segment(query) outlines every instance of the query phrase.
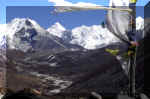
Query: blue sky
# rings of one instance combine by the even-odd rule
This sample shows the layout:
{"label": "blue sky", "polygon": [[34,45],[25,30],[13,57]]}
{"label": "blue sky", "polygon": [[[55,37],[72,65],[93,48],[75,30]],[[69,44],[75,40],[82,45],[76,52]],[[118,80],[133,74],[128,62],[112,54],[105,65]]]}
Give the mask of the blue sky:
{"label": "blue sky", "polygon": [[9,22],[13,19],[17,17],[18,18],[27,18],[27,17],[34,20],[39,23],[42,27],[47,28],[56,23],[57,22],[61,23],[62,25],[68,29],[71,29],[78,26],[85,25],[89,26],[98,24],[102,24],[101,23],[103,19],[104,21],[106,12],[102,10],[88,11],[81,11],[71,12],[55,14],[51,14],[50,12],[53,11],[53,6],[32,6],[28,7],[24,6],[25,7],[21,6],[22,7],[16,6],[17,7],[12,6],[14,7],[8,7],[7,10],[7,18],[6,16],[7,22]]}
{"label": "blue sky", "polygon": [[[53,6],[11,6],[7,7],[7,12],[6,21],[9,22],[13,19],[17,17],[18,18],[29,18],[34,20],[39,23],[42,27],[47,28],[56,23],[57,22],[61,23],[65,28],[70,29],[71,29],[78,26],[84,25],[89,26],[94,25],[98,25],[102,23],[105,19],[106,13],[107,12],[103,10],[81,11],[71,12],[55,14],[52,14],[49,12],[53,11]],[[142,6],[138,7],[137,8],[137,16],[144,16],[143,13],[143,6],[141,7]]]}
{"label": "blue sky", "polygon": [[[25,8],[21,7],[21,9],[24,9],[22,12],[24,12],[24,18],[27,13],[26,17],[31,17],[39,23],[44,27],[46,28],[47,26],[52,24],[56,21],[60,21],[64,26],[67,26],[67,23],[69,23],[71,19],[72,21],[74,24],[78,22],[72,20],[74,18],[80,17],[80,16],[77,16],[77,14],[81,15],[81,17],[80,20],[78,21],[82,21],[87,25],[97,24],[101,23],[95,20],[99,19],[104,19],[104,16],[98,17],[97,15],[99,11],[91,12],[92,11],[87,11],[82,13],[76,12],[74,13],[77,13],[76,15],[71,13],[68,14],[68,15],[73,17],[70,17],[70,20],[65,20],[69,18],[64,14],[54,15],[56,16],[50,15],[49,11],[52,9],[47,7],[48,6],[53,6],[53,3],[48,2],[48,0],[0,0],[0,24],[2,24],[6,23],[6,9],[7,7],[7,15],[10,14],[9,16],[13,16],[11,17],[7,17],[8,22],[11,18],[15,17],[15,15],[16,14],[20,11],[20,15],[18,14],[16,17],[23,17],[23,13],[21,13],[21,11],[16,7],[15,6],[41,6],[42,9],[37,8],[37,10],[36,11],[34,7],[31,11],[28,9],[29,14]],[[108,6],[109,0],[68,0],[66,1],[74,3],[81,2],[86,2],[95,3],[93,4]],[[41,18],[36,17],[33,15],[32,15],[35,11],[39,12],[39,10],[43,10],[41,11],[45,16],[46,21],[45,19],[44,21],[48,23],[40,22],[40,20],[38,20],[43,18],[45,17],[39,16],[41,14],[35,13],[34,13],[35,15],[40,17]],[[137,5],[138,6],[143,6],[150,0],[138,0]],[[90,22],[86,22],[88,20],[85,17],[86,15],[87,17],[88,13],[92,13],[91,15],[89,14],[88,19],[89,17],[93,18],[93,17],[96,19],[91,21],[89,19],[88,21]],[[14,6],[11,11],[10,6]],[[139,8],[138,12],[142,12],[141,8],[140,10]],[[71,28],[75,26],[71,26],[67,28]],[[62,21],[62,16],[65,19],[63,20]],[[102,12],[100,11],[104,15],[104,11]],[[82,23],[78,23],[79,26]],[[141,15],[141,13],[137,13],[140,15]],[[66,21],[66,23],[62,22],[65,21]],[[84,20],[83,20],[84,18],[86,19]],[[53,18],[56,17],[58,18]],[[16,12],[15,10],[16,8]],[[97,16],[95,17],[93,16]],[[43,21],[42,19],[41,21]],[[44,6],[46,7],[43,7]]]}

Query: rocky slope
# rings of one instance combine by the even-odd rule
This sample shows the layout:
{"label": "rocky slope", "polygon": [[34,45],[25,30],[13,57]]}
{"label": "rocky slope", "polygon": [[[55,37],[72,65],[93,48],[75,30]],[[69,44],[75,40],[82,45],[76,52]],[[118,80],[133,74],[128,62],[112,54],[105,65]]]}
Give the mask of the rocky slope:
{"label": "rocky slope", "polygon": [[[22,52],[14,51],[16,50],[7,51],[8,62],[6,63],[8,64],[7,68],[8,72],[7,77],[8,87],[13,89],[14,90],[20,90],[24,88],[25,87],[31,87],[40,90],[42,90],[44,93],[49,95],[54,93],[58,93],[62,91],[66,92],[70,92],[74,93],[79,92],[88,92],[86,93],[93,91],[103,91],[107,93],[114,93],[118,92],[122,89],[124,88],[127,83],[127,77],[124,73],[124,72],[119,63],[115,57],[108,53],[103,49],[97,49],[99,50],[91,51],[67,51],[60,53],[54,54],[50,52],[46,52],[27,54]],[[21,79],[21,81],[16,83],[17,79]],[[14,59],[13,55],[17,56]],[[109,64],[114,64],[113,66]],[[17,87],[15,84],[17,83]],[[14,78],[12,79],[9,78]]]}

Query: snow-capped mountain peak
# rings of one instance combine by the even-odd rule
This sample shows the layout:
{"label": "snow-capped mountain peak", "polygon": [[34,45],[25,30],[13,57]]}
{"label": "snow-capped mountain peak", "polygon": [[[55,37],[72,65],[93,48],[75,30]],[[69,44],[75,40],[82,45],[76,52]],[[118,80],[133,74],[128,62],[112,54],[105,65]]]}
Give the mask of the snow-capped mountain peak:
{"label": "snow-capped mountain peak", "polygon": [[61,33],[67,30],[58,22],[57,22],[49,28],[47,30],[50,34],[60,37],[62,37],[63,33]]}
{"label": "snow-capped mountain peak", "polygon": [[33,37],[37,35],[39,35],[46,32],[41,26],[40,28],[40,25],[35,22],[35,21],[28,18],[16,18],[14,19],[10,22],[8,23],[6,28],[8,29],[5,32],[8,42],[9,45],[8,46],[9,48],[14,49],[24,49],[24,51],[25,51],[30,48],[31,48],[31,44],[28,42],[31,42]]}
{"label": "snow-capped mountain peak", "polygon": [[[0,33],[0,43],[0,48],[2,48],[2,45],[7,45],[7,48],[11,49],[20,50],[24,52],[30,51],[41,50],[47,50],[47,49],[60,51],[73,48],[77,49],[81,49],[83,48],[77,45],[74,45],[68,42],[64,42],[63,39],[60,38],[56,36],[49,33],[48,31],[41,27],[40,26],[37,22],[31,19],[27,18],[16,18],[7,24],[6,25],[6,29],[3,28],[3,26],[0,26],[2,29]],[[57,22],[56,24],[55,24],[51,27],[52,29],[55,33],[58,32],[64,34],[61,32],[66,30],[65,29],[61,24]],[[7,39],[7,44],[6,42]],[[56,28],[56,32],[55,30]],[[4,43],[6,44],[3,44]]]}
{"label": "snow-capped mountain peak", "polygon": [[58,22],[57,22],[52,26],[55,27],[56,27],[61,30],[63,31],[67,30]]}
{"label": "snow-capped mountain peak", "polygon": [[[106,46],[109,44],[117,42],[120,42],[120,40],[115,36],[106,28],[102,27],[104,26],[98,25],[87,26],[83,25],[78,27],[73,28],[70,32],[65,31],[66,29],[60,25],[61,24],[57,22],[56,24],[55,24],[47,30],[49,33],[59,37],[68,42],[70,42],[70,43],[79,45],[87,49],[94,49]],[[137,30],[143,30],[144,28],[144,19],[141,17],[137,17],[136,20],[136,24]]]}
{"label": "snow-capped mountain peak", "polygon": [[35,21],[28,18],[17,18],[13,19],[9,24],[8,22],[7,27],[9,27],[9,30],[7,30],[7,34],[9,37],[13,37],[14,33],[19,32],[21,29],[25,28],[23,29],[32,28],[37,28],[39,30],[40,29],[41,31],[41,29],[40,25],[35,22]]}
{"label": "snow-capped mountain peak", "polygon": [[[81,46],[87,49],[94,49],[98,48],[103,47],[111,43],[118,42],[118,39],[106,28],[100,25],[96,25],[88,26],[83,25],[78,27],[73,28],[72,30],[68,30],[64,27],[58,22],[57,22],[49,28],[46,30],[41,27],[40,26],[37,22],[28,18],[16,18],[9,23],[5,25],[0,25],[0,47],[2,48],[3,45],[6,45],[6,36],[9,44],[9,48],[20,49],[18,48],[23,49],[21,48],[23,45],[23,47],[28,46],[28,48],[31,47],[31,42],[34,40],[41,39],[41,35],[43,38],[43,36],[53,38],[58,37],[62,40],[68,43],[69,43]],[[136,24],[137,30],[143,30],[144,28],[144,20],[142,17],[138,17],[136,20]],[[53,34],[54,36],[54,37],[52,36]],[[26,48],[22,48],[24,49]],[[22,46],[21,45],[22,43]]]}

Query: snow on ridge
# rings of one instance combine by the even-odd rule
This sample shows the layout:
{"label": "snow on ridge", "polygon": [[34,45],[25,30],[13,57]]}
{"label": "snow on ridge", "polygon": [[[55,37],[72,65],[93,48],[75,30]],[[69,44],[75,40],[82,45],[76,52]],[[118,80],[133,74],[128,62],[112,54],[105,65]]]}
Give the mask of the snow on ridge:
{"label": "snow on ridge", "polygon": [[64,31],[67,30],[58,22],[56,22],[55,25],[60,29]]}
{"label": "snow on ridge", "polygon": [[10,22],[7,24],[8,29],[9,28],[7,32],[7,35],[11,35],[10,36],[14,35],[14,33],[18,32],[20,29],[24,27],[25,28],[31,28],[36,27],[37,28],[41,28],[39,24],[35,21],[31,19],[27,18],[16,18],[14,19]]}
{"label": "snow on ridge", "polygon": [[[70,40],[70,43],[79,45],[87,49],[93,49],[100,48],[112,43],[117,42],[119,41],[120,43],[119,39],[111,33],[108,29],[103,27],[100,25],[94,25],[90,26],[82,25],[83,26],[76,27],[72,29],[70,33],[71,33],[72,40]],[[48,29],[48,31],[49,33],[64,39],[63,36],[63,35],[65,32],[63,32],[67,29],[65,29],[64,28],[59,22],[59,25],[56,25],[57,23],[55,24]],[[144,28],[144,19],[141,17],[137,17],[136,19],[137,23],[136,21],[137,30],[141,29],[142,31]],[[59,28],[59,26],[60,24],[63,28],[63,29]]]}
{"label": "snow on ridge", "polygon": [[[78,27],[73,28],[71,31],[72,32],[66,32],[67,30],[65,27],[58,22],[57,22],[49,28],[48,27],[47,31],[40,26],[37,22],[31,19],[27,18],[16,18],[7,24],[0,24],[0,47],[6,43],[5,36],[9,37],[10,41],[10,43],[13,43],[14,34],[20,30],[20,29],[25,28],[31,29],[32,28],[37,29],[35,30],[39,33],[44,33],[46,32],[61,38],[64,39],[66,39],[66,37],[64,37],[64,33],[66,35],[65,33],[72,33],[68,35],[70,35],[71,39],[67,40],[70,43],[79,45],[87,49],[93,49],[102,47],[114,42],[118,41],[118,40],[107,28],[103,28],[101,25],[97,25],[87,26],[83,25]],[[140,30],[144,29],[144,19],[141,17],[137,17],[136,20],[136,24],[137,30],[142,29]]]}
{"label": "snow on ridge", "polygon": [[[18,44],[18,41],[21,39],[18,37],[14,35],[18,33],[16,32],[20,32],[21,35],[19,36],[22,37],[20,36],[25,37],[30,37],[30,35],[33,35],[28,33],[28,29],[29,31],[32,30],[36,30],[37,33],[43,35],[42,33],[46,33],[47,31],[40,26],[37,22],[29,18],[16,18],[14,19],[10,22],[7,24],[6,36],[8,40],[9,48],[13,49],[17,49],[21,47],[21,45],[16,47],[16,44]],[[28,44],[26,47],[29,46]]]}
{"label": "snow on ridge", "polygon": [[6,32],[5,34],[6,30],[6,24],[0,24],[0,49],[6,48]]}
{"label": "snow on ridge", "polygon": [[[76,27],[72,29],[70,33],[72,38],[69,42],[69,43],[74,44],[80,45],[81,46],[87,49],[94,49],[102,47],[114,42],[118,41],[116,37],[111,33],[106,29],[108,28],[104,28],[100,25],[94,25],[90,26],[82,25],[83,26]],[[64,33],[67,33],[65,28],[58,22],[57,22],[49,28],[47,30],[50,34],[54,35],[63,39],[67,39],[63,37]]]}
{"label": "snow on ridge", "polygon": [[107,45],[118,41],[118,40],[113,34],[109,32],[107,28],[103,28],[101,25],[97,25],[89,26],[82,25],[81,27],[77,27],[72,30],[72,35],[74,39],[70,42],[73,44],[77,44],[82,46],[87,49],[94,49],[106,46]]}
{"label": "snow on ridge", "polygon": [[66,31],[66,29],[58,22],[57,22],[49,28],[47,30],[50,34],[60,37],[62,37],[64,31]]}

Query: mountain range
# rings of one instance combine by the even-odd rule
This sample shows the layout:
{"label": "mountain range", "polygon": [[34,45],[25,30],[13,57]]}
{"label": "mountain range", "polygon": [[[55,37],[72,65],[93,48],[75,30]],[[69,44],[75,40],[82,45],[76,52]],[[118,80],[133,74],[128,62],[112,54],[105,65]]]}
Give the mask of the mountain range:
{"label": "mountain range", "polygon": [[[24,51],[36,49],[47,49],[51,48],[52,49],[56,47],[60,49],[78,49],[82,48],[89,49],[95,49],[104,47],[110,44],[112,44],[116,42],[120,42],[119,39],[114,36],[107,28],[100,25],[96,25],[88,26],[83,25],[78,27],[76,27],[71,30],[69,30],[67,29],[58,22],[51,26],[46,30],[40,26],[37,22],[31,19],[26,18],[28,19],[22,18],[23,19],[18,18],[14,19],[10,22],[8,24],[0,25],[0,46],[3,48],[7,47],[5,46],[6,44],[8,48],[15,49],[20,49]],[[136,25],[138,30],[143,30],[144,26],[144,19],[141,17],[139,17],[136,19],[137,23]]]}
{"label": "mountain range", "polygon": [[34,21],[34,20],[22,18],[22,19],[17,18],[11,21],[11,22],[4,26],[5,28],[5,30],[3,30],[0,36],[1,40],[0,41],[3,42],[1,45],[2,46],[6,45],[8,47],[6,48],[20,50],[24,52],[29,51],[40,50],[44,49],[45,51],[46,49],[49,50],[49,49],[57,51],[56,50],[56,49],[62,51],[60,50],[77,49],[83,48],[77,45],[64,42],[62,39],[56,36],[51,34],[41,27],[39,27],[41,26]]}

